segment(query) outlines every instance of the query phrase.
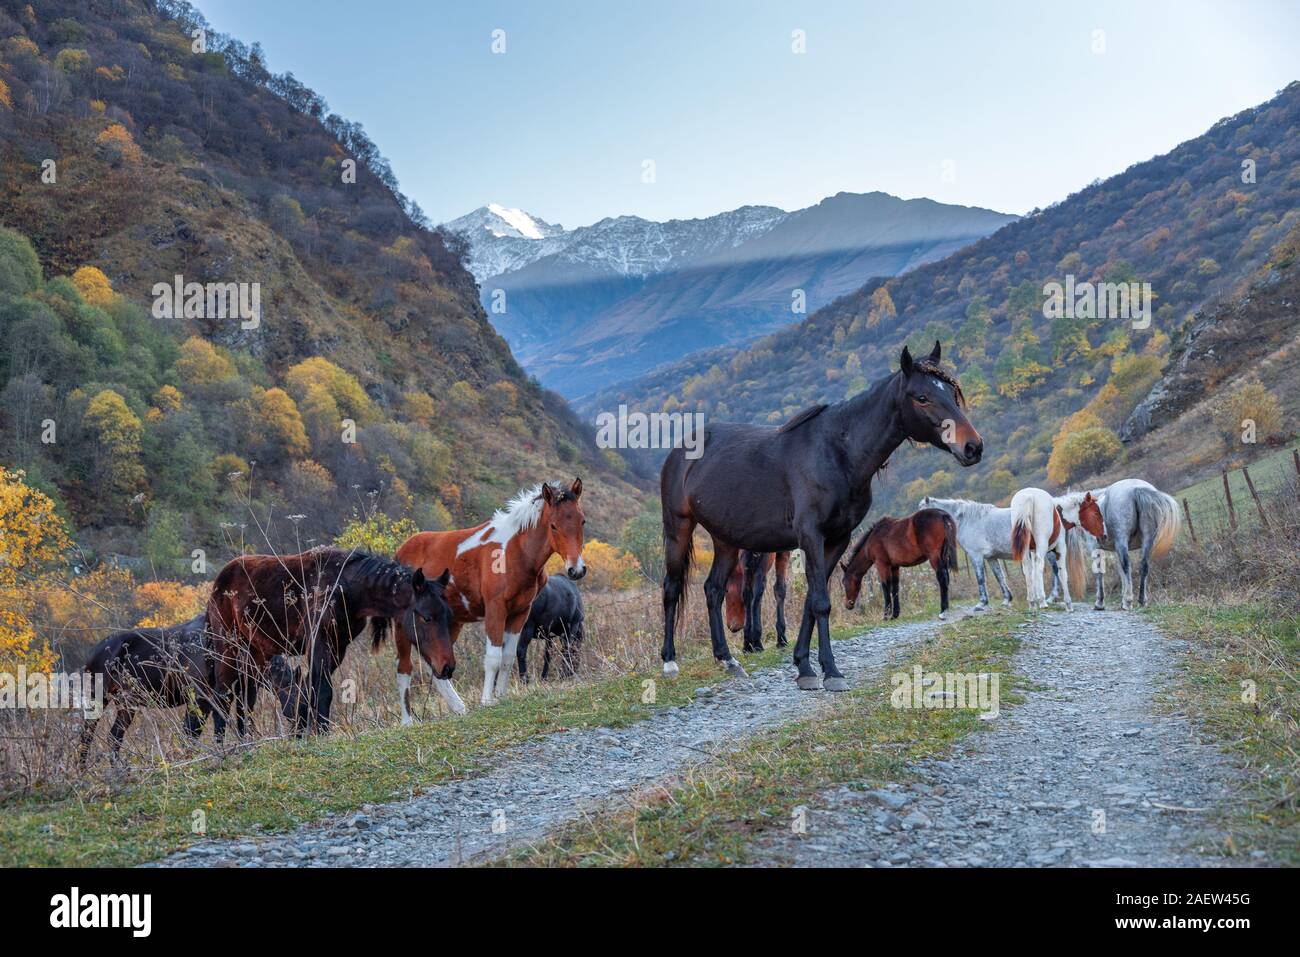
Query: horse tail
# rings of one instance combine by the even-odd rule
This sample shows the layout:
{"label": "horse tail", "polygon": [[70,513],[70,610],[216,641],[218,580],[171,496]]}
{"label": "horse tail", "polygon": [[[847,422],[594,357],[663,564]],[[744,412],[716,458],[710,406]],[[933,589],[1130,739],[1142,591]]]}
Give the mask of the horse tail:
{"label": "horse tail", "polygon": [[1085,555],[1085,538],[1089,533],[1080,525],[1066,531],[1066,557],[1068,573],[1071,581],[1080,583],[1085,581],[1086,572]]}
{"label": "horse tail", "polygon": [[1157,558],[1163,557],[1171,548],[1181,528],[1182,518],[1176,501],[1172,496],[1153,488],[1136,487],[1133,491],[1134,499],[1140,511],[1151,511],[1157,518],[1157,528],[1151,554]]}
{"label": "horse tail", "polygon": [[373,617],[368,620],[372,633],[372,651],[377,651],[379,647],[385,639],[389,629],[390,619],[385,617]]}
{"label": "horse tail", "polygon": [[683,554],[682,588],[674,615],[674,631],[680,633],[685,621],[686,614],[687,600],[690,590],[690,570],[695,558],[694,549],[694,535],[692,531]]}
{"label": "horse tail", "polygon": [[954,571],[958,569],[958,561],[956,544],[957,530],[954,520],[945,513],[943,519],[943,523],[945,535],[941,553],[941,562]]}
{"label": "horse tail", "polygon": [[1021,561],[1027,551],[1035,548],[1033,529],[1033,500],[1027,496],[1013,501],[1011,548],[1013,561]]}

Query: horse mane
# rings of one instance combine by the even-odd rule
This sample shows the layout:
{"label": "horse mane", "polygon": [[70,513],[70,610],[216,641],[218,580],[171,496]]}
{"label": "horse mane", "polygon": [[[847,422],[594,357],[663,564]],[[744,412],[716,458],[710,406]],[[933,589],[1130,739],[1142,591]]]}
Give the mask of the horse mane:
{"label": "horse mane", "polygon": [[876,532],[884,525],[891,520],[887,517],[883,517],[874,523],[851,549],[847,561],[850,565],[866,545],[872,534]]}
{"label": "horse mane", "polygon": [[914,360],[913,365],[915,371],[930,375],[950,385],[953,389],[958,406],[962,408],[966,408],[966,402],[962,388],[956,376],[939,365],[924,358]]}
{"label": "horse mane", "polygon": [[538,483],[529,488],[522,489],[502,507],[496,510],[480,532],[464,540],[458,548],[457,555],[490,542],[505,544],[522,531],[535,527],[540,520],[544,505],[544,488],[549,484],[556,504],[576,498],[571,490],[558,483]]}
{"label": "horse mane", "polygon": [[789,432],[812,419],[828,408],[828,404],[824,403],[818,403],[801,411],[778,428],[777,432],[784,433]]}

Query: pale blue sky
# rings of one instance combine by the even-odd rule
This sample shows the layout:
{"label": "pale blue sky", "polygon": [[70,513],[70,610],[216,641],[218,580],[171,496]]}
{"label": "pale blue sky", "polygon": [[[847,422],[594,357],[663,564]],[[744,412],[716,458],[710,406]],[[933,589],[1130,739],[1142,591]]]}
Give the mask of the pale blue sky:
{"label": "pale blue sky", "polygon": [[[392,165],[403,187],[437,223],[491,201],[521,208],[570,228],[621,213],[658,219],[704,216],[751,202],[798,209],[839,191],[873,190],[1025,213],[1200,134],[1219,118],[1265,100],[1300,75],[1300,4],[1292,0],[1118,0],[1111,2],[1016,0],[1001,3],[727,0],[451,2],[447,0],[196,0],[214,27],[248,42],[262,41],[274,72],[290,71],[328,100],[335,112],[362,123]],[[507,53],[491,53],[491,32],[506,30]],[[791,52],[794,29],[805,30],[807,53]],[[656,161],[657,182],[642,183],[644,159]],[[1095,30],[1104,31],[1105,53],[1093,53]]]}

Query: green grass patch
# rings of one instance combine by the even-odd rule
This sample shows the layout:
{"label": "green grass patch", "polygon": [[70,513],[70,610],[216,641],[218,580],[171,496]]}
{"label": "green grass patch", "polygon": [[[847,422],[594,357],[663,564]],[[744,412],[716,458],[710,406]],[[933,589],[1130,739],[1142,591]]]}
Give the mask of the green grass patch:
{"label": "green grass patch", "polygon": [[[163,856],[201,839],[190,830],[195,811],[204,812],[208,839],[281,832],[330,813],[351,811],[365,804],[405,799],[436,783],[480,773],[492,756],[536,737],[568,729],[623,727],[652,716],[656,711],[689,703],[696,688],[727,678],[709,655],[706,642],[679,648],[680,676],[665,681],[657,668],[599,681],[553,686],[537,684],[495,706],[412,726],[298,741],[270,741],[219,760],[135,771],[137,779],[119,789],[91,786],[55,801],[36,795],[12,800],[0,807],[0,866],[130,866]],[[767,637],[765,651],[741,657],[748,670],[789,662],[791,649],[776,649],[774,637]],[[855,623],[834,629],[837,639],[863,633],[870,627]],[[923,619],[928,609],[899,621]]]}
{"label": "green grass patch", "polygon": [[[1186,498],[1199,534],[1208,534],[1214,525],[1228,526],[1228,513],[1221,475],[1217,475],[1187,487],[1174,494],[1180,503]],[[1296,477],[1291,446],[1270,453],[1247,464],[1257,492],[1262,498],[1282,493]],[[1239,528],[1250,529],[1259,526],[1258,512],[1240,468],[1236,468],[1229,472],[1229,487]]]}
{"label": "green grass patch", "polygon": [[1002,708],[1019,701],[1016,678],[1009,667],[1019,643],[1015,628],[1024,615],[991,613],[950,624],[891,662],[878,678],[851,692],[831,698],[820,714],[758,735],[741,750],[721,755],[711,763],[692,769],[670,788],[640,793],[625,809],[572,823],[537,844],[499,863],[526,866],[609,866],[724,865],[748,863],[752,840],[769,830],[790,828],[792,808],[812,801],[821,790],[843,784],[866,789],[910,777],[909,766],[919,759],[944,753],[959,739],[987,724],[972,710],[897,709],[890,706],[890,674],[920,666],[927,671],[999,673]]}
{"label": "green grass patch", "polygon": [[1176,700],[1242,770],[1245,787],[1238,801],[1223,812],[1222,828],[1228,833],[1228,853],[1244,853],[1259,847],[1277,863],[1300,864],[1300,616],[1283,614],[1260,605],[1178,604],[1155,607],[1150,612],[1167,632],[1189,640],[1196,653],[1188,658]]}

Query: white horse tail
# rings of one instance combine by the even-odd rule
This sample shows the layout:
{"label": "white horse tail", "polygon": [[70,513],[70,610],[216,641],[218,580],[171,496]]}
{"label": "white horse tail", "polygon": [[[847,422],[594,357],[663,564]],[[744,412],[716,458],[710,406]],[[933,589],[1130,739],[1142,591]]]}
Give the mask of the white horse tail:
{"label": "white horse tail", "polygon": [[1034,520],[1034,503],[1031,497],[1018,495],[1012,503],[1012,525],[1011,548],[1013,561],[1022,561],[1027,551],[1037,548],[1033,532]]}
{"label": "white horse tail", "polygon": [[1157,515],[1157,532],[1153,544],[1151,556],[1158,558],[1166,554],[1172,546],[1181,528],[1182,516],[1176,500],[1171,496],[1152,487],[1146,488],[1140,486],[1133,489],[1133,496],[1140,512],[1149,511]]}

